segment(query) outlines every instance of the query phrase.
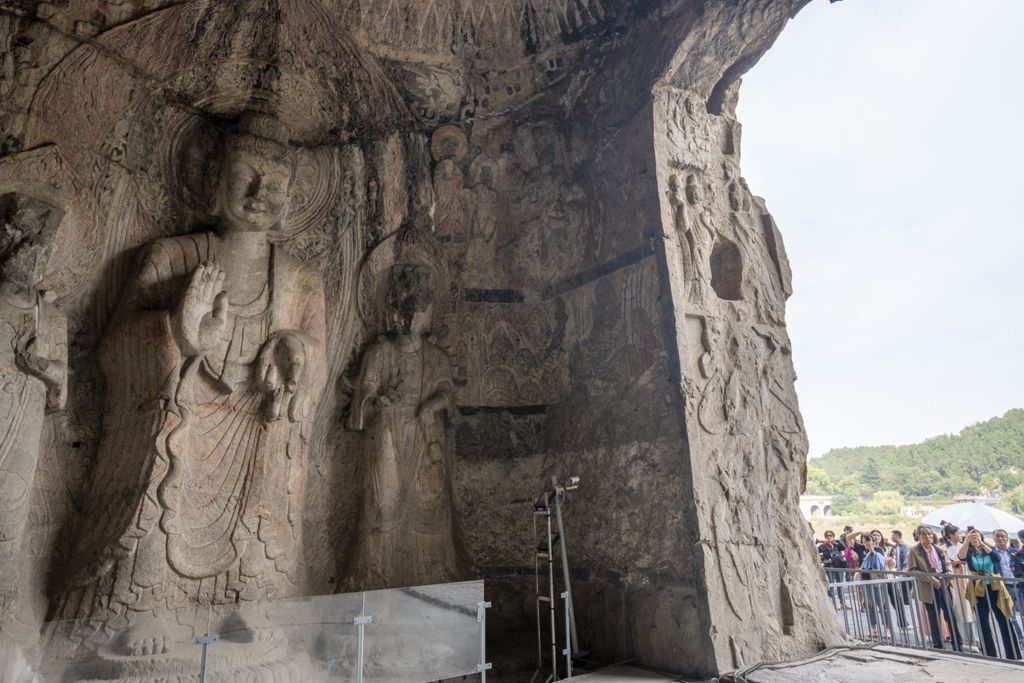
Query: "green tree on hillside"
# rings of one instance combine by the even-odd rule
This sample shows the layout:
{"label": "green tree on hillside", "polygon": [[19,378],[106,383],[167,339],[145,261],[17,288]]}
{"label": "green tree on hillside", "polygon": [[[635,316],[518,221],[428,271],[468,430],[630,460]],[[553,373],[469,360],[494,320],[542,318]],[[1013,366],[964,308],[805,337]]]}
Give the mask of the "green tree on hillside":
{"label": "green tree on hillside", "polygon": [[904,497],[897,491],[879,491],[874,493],[866,505],[868,512],[874,515],[892,515],[899,514],[905,504]]}
{"label": "green tree on hillside", "polygon": [[836,486],[832,479],[825,470],[808,462],[807,471],[807,493],[815,495],[833,495],[836,491]]}
{"label": "green tree on hillside", "polygon": [[[808,485],[823,486],[830,480],[834,482],[837,510],[851,506],[856,499],[865,501],[878,491],[896,491],[905,497],[938,497],[949,498],[966,493],[976,493],[983,487],[995,492],[1007,493],[1024,484],[1024,408],[1008,410],[1003,416],[967,427],[958,434],[938,436],[913,445],[845,448],[835,449],[809,462]],[[816,470],[812,480],[811,465]]]}
{"label": "green tree on hillside", "polygon": [[861,469],[860,476],[861,482],[867,487],[873,490],[877,490],[881,484],[881,472],[875,457],[868,457]]}
{"label": "green tree on hillside", "polygon": [[1024,485],[1019,485],[1005,495],[1006,501],[1009,505],[1012,512],[1019,515],[1024,514]]}

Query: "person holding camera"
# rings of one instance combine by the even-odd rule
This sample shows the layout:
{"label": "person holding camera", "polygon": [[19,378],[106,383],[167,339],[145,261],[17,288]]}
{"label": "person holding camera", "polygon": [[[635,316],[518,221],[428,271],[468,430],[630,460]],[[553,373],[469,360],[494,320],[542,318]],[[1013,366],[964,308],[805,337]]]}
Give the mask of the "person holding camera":
{"label": "person holding camera", "polygon": [[958,555],[972,575],[978,577],[970,581],[964,597],[977,609],[982,637],[984,652],[988,656],[999,657],[1000,653],[992,633],[990,617],[996,622],[1001,638],[1002,648],[1007,659],[1020,659],[1020,645],[1010,623],[1013,618],[1013,600],[1005,584],[1001,579],[998,555],[993,552],[993,548],[986,543],[978,530],[971,528],[967,534],[965,543],[961,546]]}
{"label": "person holding camera", "polygon": [[952,575],[948,580],[948,584],[951,595],[951,605],[953,614],[956,619],[961,632],[970,640],[976,639],[977,632],[975,611],[962,599],[967,585],[967,580],[962,576],[968,572],[958,554],[963,544],[963,537],[959,528],[950,522],[941,521],[942,535],[942,544],[939,552],[944,552],[947,563],[947,572]]}

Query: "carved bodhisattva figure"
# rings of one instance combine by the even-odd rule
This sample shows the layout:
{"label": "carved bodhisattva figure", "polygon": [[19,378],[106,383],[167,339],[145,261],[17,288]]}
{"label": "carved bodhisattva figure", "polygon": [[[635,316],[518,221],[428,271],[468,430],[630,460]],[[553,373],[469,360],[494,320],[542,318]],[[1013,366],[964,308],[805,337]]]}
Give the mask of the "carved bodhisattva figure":
{"label": "carved bodhisattva figure", "polygon": [[0,196],[0,616],[6,621],[16,596],[20,550],[29,511],[29,498],[35,473],[45,413],[63,409],[66,397],[67,334],[65,317],[39,288],[47,263],[53,239],[63,211],[45,202],[14,193]]}
{"label": "carved bodhisattva figure", "polygon": [[450,473],[452,445],[451,422],[455,406],[452,366],[446,351],[428,339],[438,286],[436,270],[427,264],[401,263],[391,266],[385,304],[387,333],[365,351],[349,417],[349,429],[366,432],[363,448],[365,501],[349,576],[350,587],[362,589],[426,584],[451,580],[459,575],[454,536]]}
{"label": "carved bodhisattva figure", "polygon": [[287,596],[295,584],[301,563],[301,533],[307,461],[307,436],[314,409],[325,382],[325,304],[321,276],[268,241],[268,232],[281,224],[288,210],[292,155],[282,123],[263,114],[246,114],[226,142],[217,196],[218,229],[156,241],[144,248],[138,272],[125,288],[117,315],[103,341],[99,359],[106,381],[104,428],[76,554],[85,561],[73,577],[73,588],[61,611],[67,616],[137,613],[157,615],[184,605],[237,602]]}

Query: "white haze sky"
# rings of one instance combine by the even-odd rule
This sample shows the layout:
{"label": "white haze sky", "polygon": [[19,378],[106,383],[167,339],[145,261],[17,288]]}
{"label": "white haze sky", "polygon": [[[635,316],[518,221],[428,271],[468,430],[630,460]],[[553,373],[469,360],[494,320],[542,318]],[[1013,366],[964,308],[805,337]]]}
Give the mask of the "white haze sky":
{"label": "white haze sky", "polygon": [[911,443],[1024,407],[1024,78],[1024,0],[814,0],[790,22],[773,47],[744,78],[739,101],[744,174],[755,194],[764,196],[783,233],[795,276],[787,316],[798,376],[797,389],[814,457],[834,447]]}

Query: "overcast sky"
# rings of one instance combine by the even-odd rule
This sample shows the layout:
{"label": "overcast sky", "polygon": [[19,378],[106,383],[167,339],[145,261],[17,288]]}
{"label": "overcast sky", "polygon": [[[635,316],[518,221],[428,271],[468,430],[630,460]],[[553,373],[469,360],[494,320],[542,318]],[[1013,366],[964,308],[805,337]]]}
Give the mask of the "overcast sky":
{"label": "overcast sky", "polygon": [[793,269],[795,294],[789,299],[788,320],[798,378],[797,387],[813,457],[840,446],[914,443],[1024,406],[1024,144],[1024,0],[813,0],[785,29],[775,45],[744,78],[739,103],[744,173],[754,193],[764,196],[783,233]]}

